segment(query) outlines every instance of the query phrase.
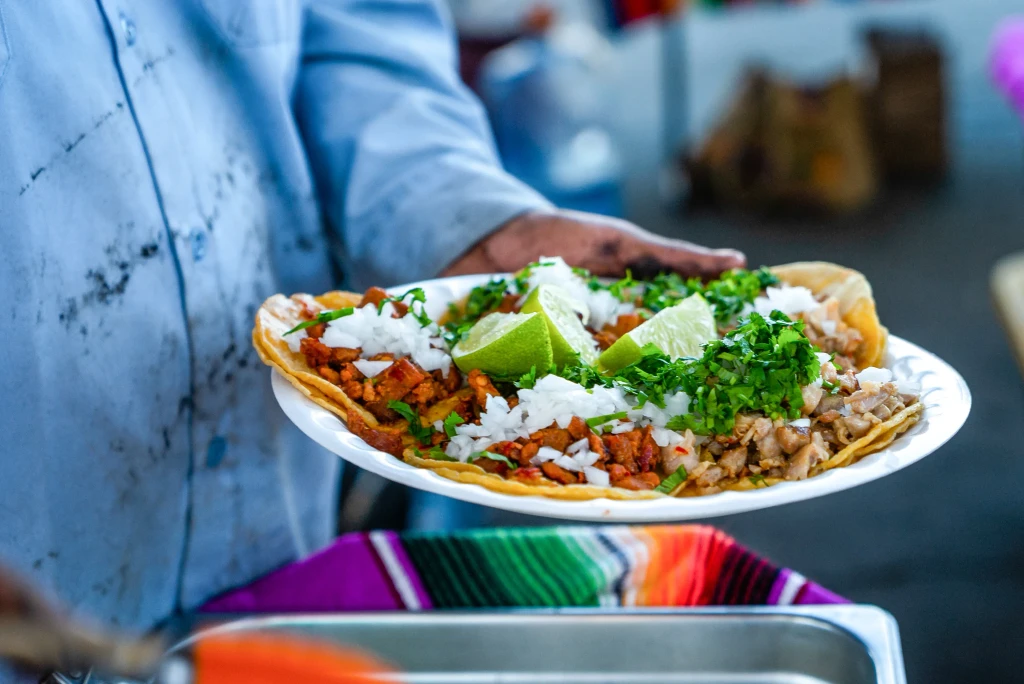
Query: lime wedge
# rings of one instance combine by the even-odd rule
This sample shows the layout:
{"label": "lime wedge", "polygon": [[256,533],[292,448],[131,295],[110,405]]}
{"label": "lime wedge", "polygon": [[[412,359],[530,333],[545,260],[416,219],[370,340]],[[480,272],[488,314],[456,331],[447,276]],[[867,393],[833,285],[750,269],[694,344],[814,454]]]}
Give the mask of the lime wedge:
{"label": "lime wedge", "polygon": [[597,360],[596,344],[581,322],[577,314],[579,306],[563,288],[549,284],[541,284],[529,294],[522,308],[522,313],[538,313],[546,320],[550,337],[554,362],[559,368],[575,360],[577,354],[585,363],[592,364]]}
{"label": "lime wedge", "polygon": [[475,368],[492,375],[503,376],[517,376],[529,372],[533,366],[546,371],[551,365],[553,360],[551,343],[546,322],[542,316],[531,313],[493,313],[484,317],[471,328],[466,337],[452,348],[452,358],[457,367],[465,373]]}
{"label": "lime wedge", "polygon": [[620,338],[600,355],[599,364],[603,369],[614,371],[634,363],[641,358],[641,348],[647,344],[652,343],[672,358],[701,356],[703,344],[718,337],[712,309],[699,294],[694,294],[675,305],[665,309]]}

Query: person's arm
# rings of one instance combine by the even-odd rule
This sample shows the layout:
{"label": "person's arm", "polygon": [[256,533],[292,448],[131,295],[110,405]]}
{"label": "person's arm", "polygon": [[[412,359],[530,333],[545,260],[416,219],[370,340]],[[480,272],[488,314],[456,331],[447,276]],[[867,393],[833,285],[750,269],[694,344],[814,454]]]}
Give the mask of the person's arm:
{"label": "person's arm", "polygon": [[454,40],[449,20],[439,3],[428,0],[308,0],[295,107],[327,218],[334,229],[340,231],[348,275],[356,287],[431,278],[494,229],[525,211],[551,207],[543,197],[502,171],[482,106],[458,78]]}
{"label": "person's arm", "polygon": [[513,270],[543,255],[564,257],[571,264],[591,267],[595,272],[613,274],[631,265],[677,270],[690,274],[712,274],[743,263],[743,256],[732,250],[711,251],[681,242],[659,238],[625,222],[555,210],[545,199],[501,169],[482,107],[459,79],[451,24],[439,0],[308,0],[295,107],[327,220],[340,235],[346,272],[355,288],[428,278],[439,274]]}

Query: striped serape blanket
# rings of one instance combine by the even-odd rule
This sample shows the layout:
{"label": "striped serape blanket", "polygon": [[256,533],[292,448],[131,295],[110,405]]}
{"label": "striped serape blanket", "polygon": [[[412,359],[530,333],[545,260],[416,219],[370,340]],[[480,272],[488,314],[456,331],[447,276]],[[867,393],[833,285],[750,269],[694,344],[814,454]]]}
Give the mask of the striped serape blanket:
{"label": "striped serape blanket", "polygon": [[494,528],[445,533],[397,533],[384,531],[347,534],[323,551],[209,602],[202,610],[207,613],[322,612],[488,608],[565,607],[671,607],[717,605],[764,605],[845,603],[842,598],[790,570],[779,568],[742,547],[727,535],[711,527],[694,525],[658,526],[573,526],[542,528]]}

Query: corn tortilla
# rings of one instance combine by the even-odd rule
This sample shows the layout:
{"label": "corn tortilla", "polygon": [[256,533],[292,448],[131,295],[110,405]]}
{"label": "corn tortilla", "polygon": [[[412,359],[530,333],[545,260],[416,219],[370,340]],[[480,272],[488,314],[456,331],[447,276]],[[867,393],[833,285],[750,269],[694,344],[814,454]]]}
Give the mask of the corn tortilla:
{"label": "corn tortilla", "polygon": [[817,295],[825,294],[835,297],[839,302],[839,310],[844,322],[861,333],[863,340],[854,358],[858,368],[880,367],[884,360],[889,332],[879,321],[871,287],[864,275],[852,269],[825,262],[797,262],[771,268],[772,272],[789,286],[804,286]]}

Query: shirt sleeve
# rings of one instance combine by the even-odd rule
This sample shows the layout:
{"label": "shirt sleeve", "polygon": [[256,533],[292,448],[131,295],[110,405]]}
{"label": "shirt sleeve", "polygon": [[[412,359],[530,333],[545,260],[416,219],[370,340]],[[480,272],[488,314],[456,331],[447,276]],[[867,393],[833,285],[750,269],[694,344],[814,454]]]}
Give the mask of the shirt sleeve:
{"label": "shirt sleeve", "polygon": [[351,287],[404,282],[433,277],[485,235],[523,211],[551,206],[543,197],[502,170],[483,108],[458,77],[451,21],[438,0],[308,0],[303,35],[303,55],[298,78],[295,107],[325,215],[342,245],[342,263]]}

